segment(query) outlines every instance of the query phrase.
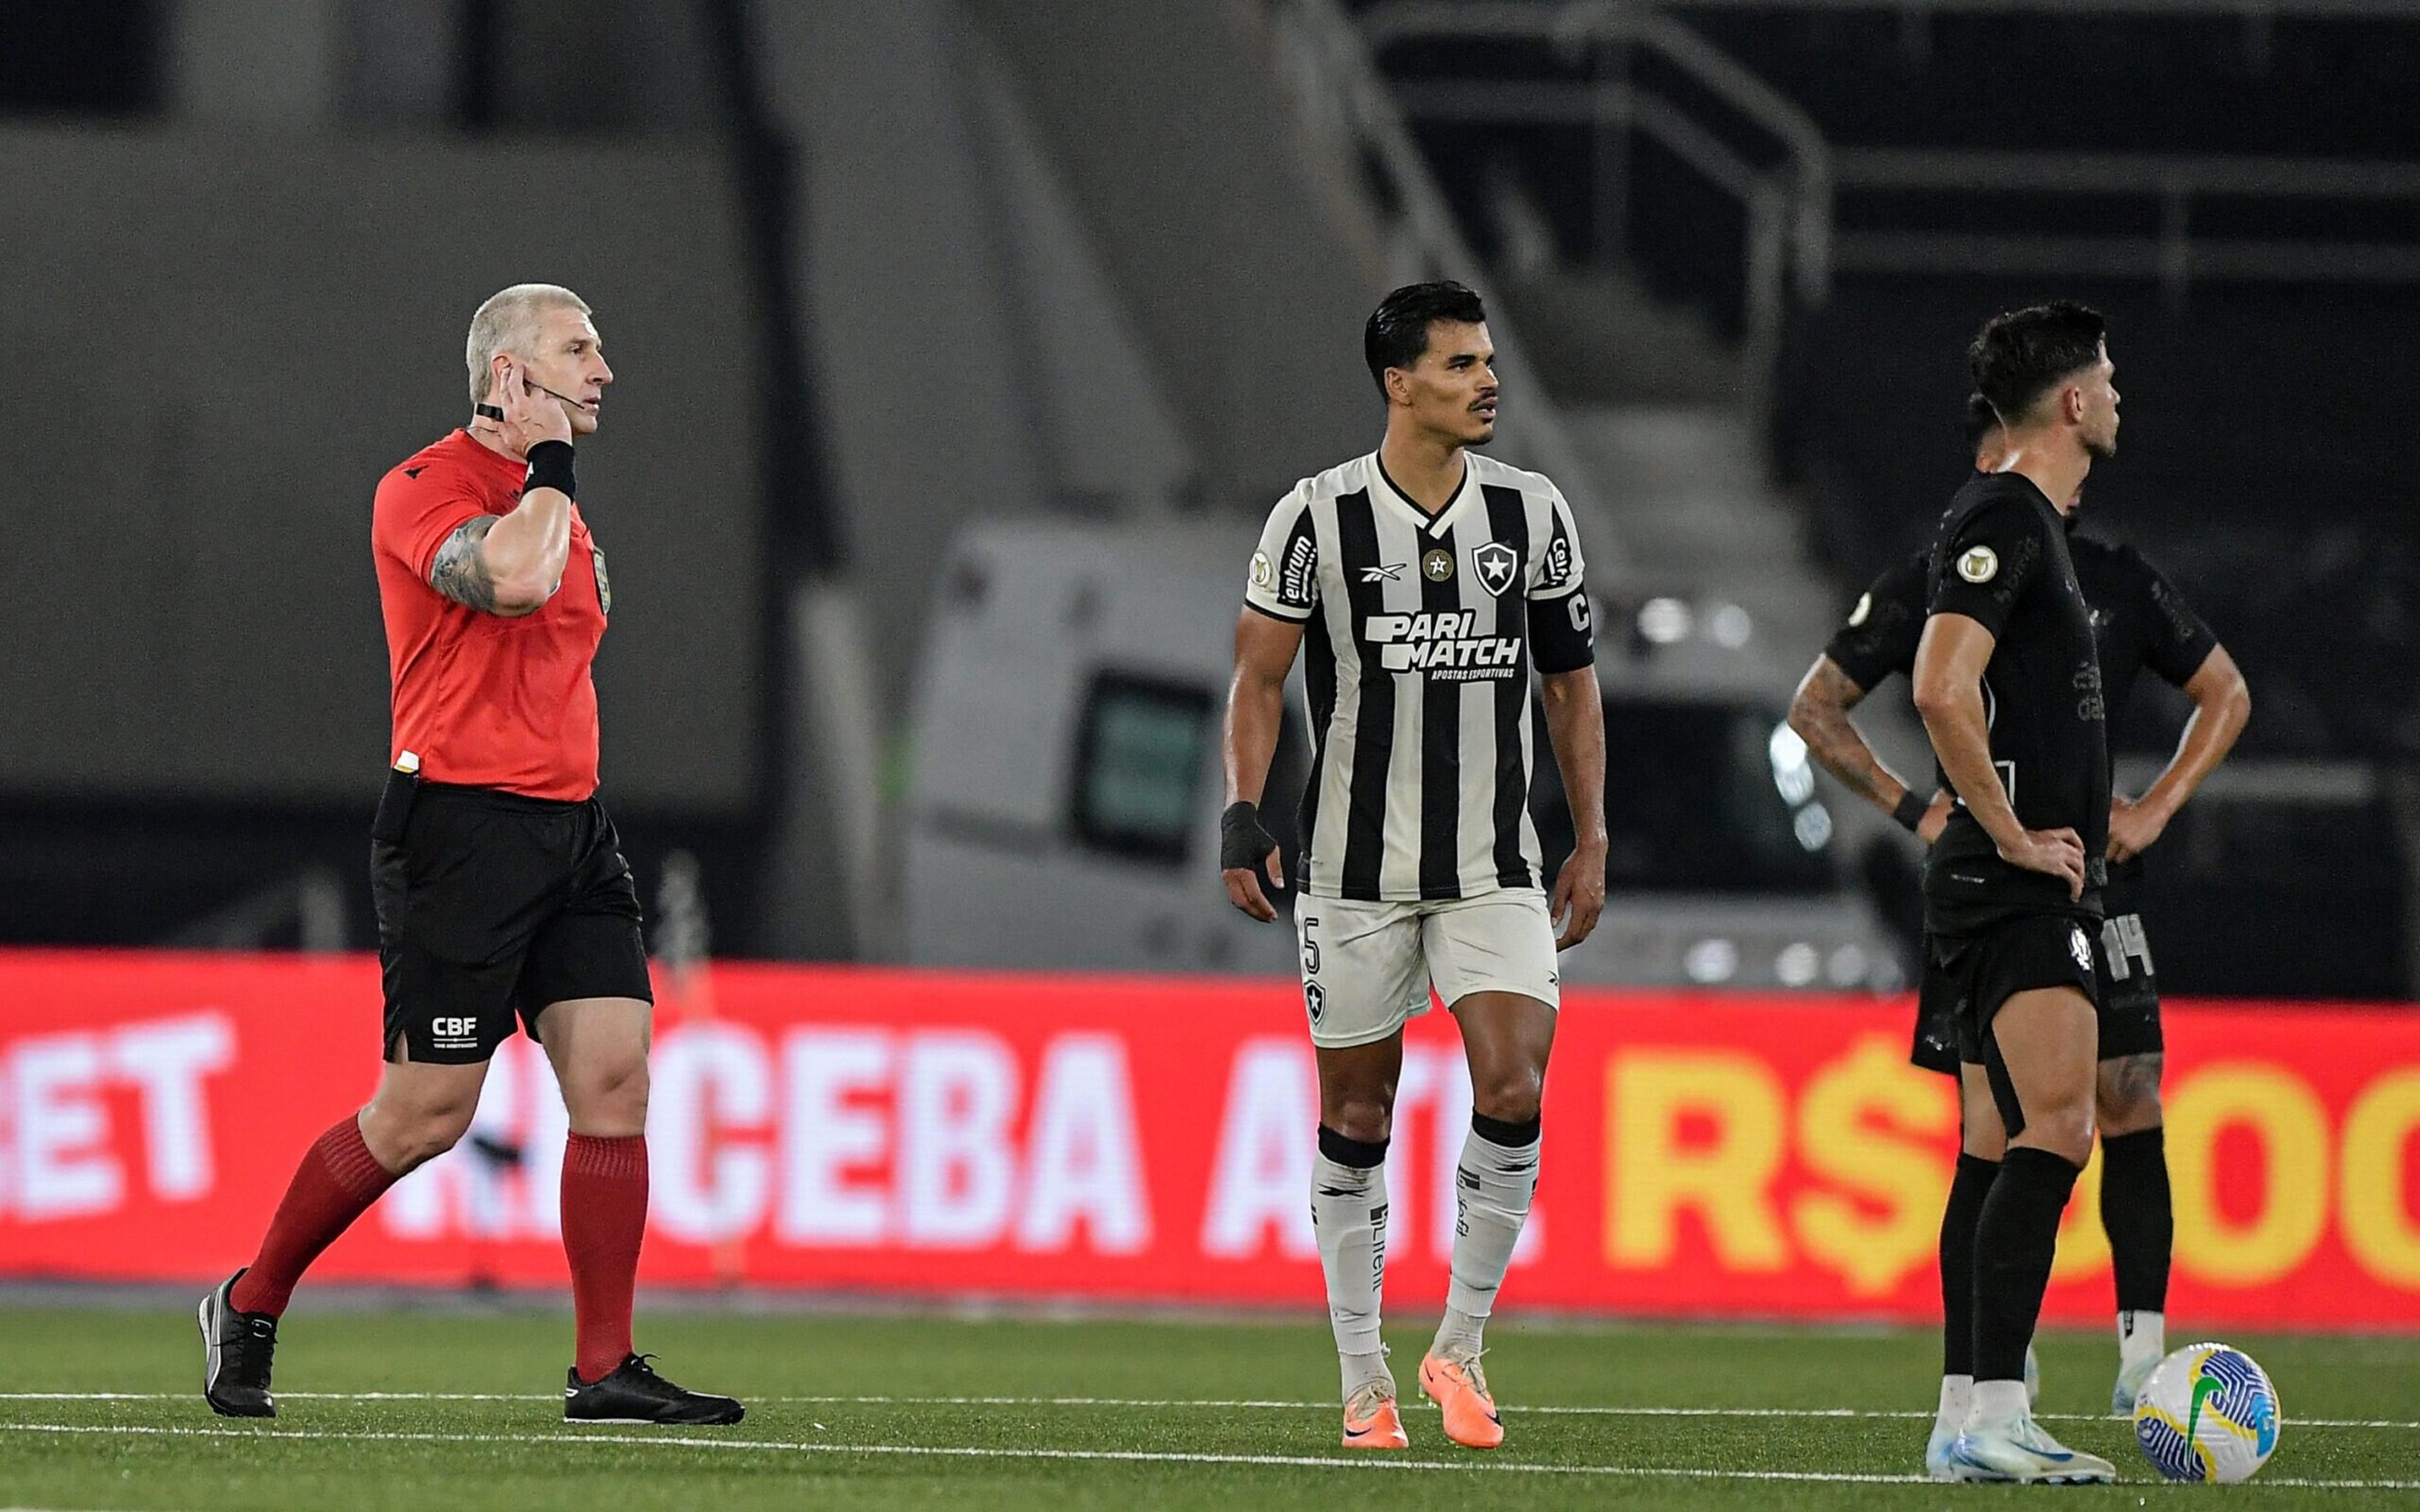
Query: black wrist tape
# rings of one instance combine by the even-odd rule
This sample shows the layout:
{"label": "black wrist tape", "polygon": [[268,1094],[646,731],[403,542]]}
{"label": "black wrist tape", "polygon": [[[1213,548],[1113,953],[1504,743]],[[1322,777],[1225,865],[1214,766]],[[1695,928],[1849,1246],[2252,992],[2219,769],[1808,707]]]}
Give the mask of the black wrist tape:
{"label": "black wrist tape", "polygon": [[576,500],[577,491],[573,447],[569,442],[549,440],[532,445],[527,454],[528,471],[523,491],[543,487],[557,489]]}
{"label": "black wrist tape", "polygon": [[1255,804],[1238,800],[1223,811],[1220,822],[1220,866],[1222,871],[1240,869],[1261,871],[1269,852],[1276,847],[1276,841],[1260,823]]}
{"label": "black wrist tape", "polygon": [[1893,810],[1892,816],[1896,822],[1912,833],[1917,832],[1921,822],[1931,806],[1931,800],[1911,788],[1905,791]]}

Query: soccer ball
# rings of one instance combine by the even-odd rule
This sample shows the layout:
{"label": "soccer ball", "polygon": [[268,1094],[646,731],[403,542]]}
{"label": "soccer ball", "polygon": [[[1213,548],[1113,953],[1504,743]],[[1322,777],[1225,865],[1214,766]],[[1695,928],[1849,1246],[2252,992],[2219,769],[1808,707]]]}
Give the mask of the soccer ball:
{"label": "soccer ball", "polygon": [[2275,1389],[2263,1369],[2247,1355],[2222,1343],[2207,1342],[2186,1346],[2164,1357],[2138,1393],[2134,1412],[2135,1437],[2144,1455],[2162,1476],[2171,1481],[2237,1483],[2250,1479],[2275,1449],[2282,1423]]}

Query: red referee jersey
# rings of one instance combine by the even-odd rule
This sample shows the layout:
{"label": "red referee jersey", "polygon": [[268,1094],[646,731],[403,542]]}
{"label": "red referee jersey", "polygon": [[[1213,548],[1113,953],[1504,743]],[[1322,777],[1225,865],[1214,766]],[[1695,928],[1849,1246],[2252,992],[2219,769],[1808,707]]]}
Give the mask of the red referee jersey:
{"label": "red referee jersey", "polygon": [[610,609],[610,579],[576,503],[571,510],[569,548],[560,588],[543,608],[524,617],[505,617],[462,607],[429,587],[429,569],[438,548],[461,524],[481,515],[504,516],[518,505],[527,468],[458,429],[385,474],[376,491],[372,539],[390,658],[393,702],[391,762],[415,752],[426,779],[491,788],[543,799],[585,800],[598,785],[598,715],[590,670]]}

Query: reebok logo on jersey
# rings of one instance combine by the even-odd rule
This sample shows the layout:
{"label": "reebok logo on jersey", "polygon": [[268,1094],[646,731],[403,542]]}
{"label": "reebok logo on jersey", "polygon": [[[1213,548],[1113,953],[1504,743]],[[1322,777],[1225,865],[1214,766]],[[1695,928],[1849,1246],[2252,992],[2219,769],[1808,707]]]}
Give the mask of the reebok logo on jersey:
{"label": "reebok logo on jersey", "polygon": [[1999,562],[1996,553],[1988,546],[1977,546],[1961,554],[1955,565],[1960,576],[1968,582],[1978,585],[1991,581],[1998,573]]}
{"label": "reebok logo on jersey", "polygon": [[2070,947],[2072,955],[2082,969],[2091,971],[2093,963],[2089,940],[2085,931],[2079,926],[2071,928]]}
{"label": "reebok logo on jersey", "polygon": [[1512,548],[1499,542],[1489,542],[1474,548],[1471,554],[1472,566],[1481,583],[1490,594],[1499,595],[1512,586],[1517,574],[1518,557]]}
{"label": "reebok logo on jersey", "polygon": [[1476,609],[1460,609],[1416,614],[1384,614],[1364,620],[1362,640],[1380,648],[1380,665],[1388,671],[1424,671],[1456,681],[1515,677],[1520,673],[1520,642],[1509,637],[1479,635]]}
{"label": "reebok logo on jersey", "polygon": [[1365,584],[1398,581],[1409,563],[1388,563],[1364,567],[1360,581]]}

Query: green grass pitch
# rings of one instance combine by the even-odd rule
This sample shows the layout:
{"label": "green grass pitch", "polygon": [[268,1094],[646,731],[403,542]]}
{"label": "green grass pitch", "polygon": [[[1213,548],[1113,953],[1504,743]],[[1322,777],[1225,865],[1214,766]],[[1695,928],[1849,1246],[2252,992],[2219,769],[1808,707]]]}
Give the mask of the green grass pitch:
{"label": "green grass pitch", "polygon": [[[1419,1506],[1848,1508],[2001,1504],[2011,1494],[2108,1506],[2222,1493],[2233,1507],[2420,1505],[2420,1340],[2238,1336],[2276,1379],[2288,1417],[2280,1449],[2255,1485],[2221,1493],[2156,1483],[2121,1421],[2087,1416],[2106,1402],[2115,1346],[2104,1334],[2045,1334],[2042,1410],[2056,1433],[2116,1460],[2127,1483],[2106,1489],[1941,1488],[1914,1480],[1934,1393],[1936,1345],[1930,1333],[1600,1325],[1499,1319],[1488,1362],[1510,1435],[1501,1452],[1472,1455],[1443,1441],[1433,1409],[1409,1410],[1410,1453],[1352,1455],[1338,1447],[1334,1365],[1322,1318],[1125,1321],[644,1310],[641,1338],[675,1380],[748,1398],[749,1418],[734,1429],[573,1428],[559,1418],[568,1317],[532,1311],[361,1312],[312,1307],[307,1294],[287,1323],[278,1366],[281,1417],[259,1425],[213,1418],[197,1396],[200,1348],[190,1308],[0,1310],[10,1389],[0,1396],[0,1508],[542,1509],[949,1507],[1086,1509]],[[1403,1330],[1390,1340],[1407,1391],[1425,1335]]]}

